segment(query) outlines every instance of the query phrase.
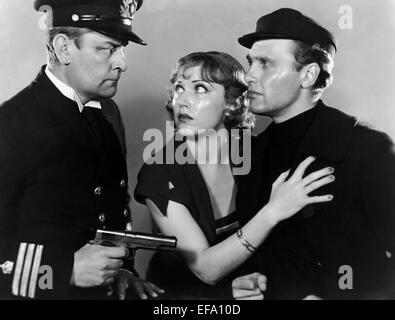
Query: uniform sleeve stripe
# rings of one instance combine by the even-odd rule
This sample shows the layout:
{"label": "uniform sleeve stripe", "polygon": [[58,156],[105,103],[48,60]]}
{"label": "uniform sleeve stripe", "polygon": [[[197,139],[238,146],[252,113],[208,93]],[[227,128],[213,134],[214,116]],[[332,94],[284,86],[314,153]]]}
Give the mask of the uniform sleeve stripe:
{"label": "uniform sleeve stripe", "polygon": [[25,243],[21,243],[19,247],[16,266],[13,279],[12,288],[12,294],[18,296],[19,294],[19,286],[21,273],[27,244]]}
{"label": "uniform sleeve stripe", "polygon": [[38,245],[36,249],[33,265],[32,270],[29,287],[29,298],[34,298],[35,296],[36,287],[39,269],[41,261],[43,247],[42,245]]}
{"label": "uniform sleeve stripe", "polygon": [[27,291],[28,282],[31,268],[32,267],[33,257],[36,245],[34,244],[29,244],[28,247],[24,265],[21,283],[20,294],[22,297],[26,297]]}

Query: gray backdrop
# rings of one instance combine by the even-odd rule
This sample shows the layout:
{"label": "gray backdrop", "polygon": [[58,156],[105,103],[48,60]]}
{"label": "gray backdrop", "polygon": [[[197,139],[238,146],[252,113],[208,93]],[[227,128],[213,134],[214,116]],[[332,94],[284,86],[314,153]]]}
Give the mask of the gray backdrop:
{"label": "gray backdrop", "polygon": [[[142,153],[146,144],[142,139],[144,131],[149,128],[163,129],[166,116],[163,105],[166,98],[166,88],[170,70],[178,58],[193,51],[215,50],[229,52],[246,66],[245,57],[248,51],[235,41],[239,36],[254,31],[256,21],[260,16],[282,7],[295,8],[312,17],[332,31],[339,41],[339,50],[335,59],[334,82],[324,96],[325,102],[346,112],[351,113],[385,131],[395,138],[395,109],[392,104],[395,97],[395,60],[393,52],[395,48],[395,0],[293,0],[144,0],[144,5],[136,15],[133,30],[148,43],[147,47],[129,44],[126,50],[129,69],[122,77],[116,97],[126,126],[130,185],[132,191],[135,186],[137,173],[142,164]],[[0,103],[14,95],[34,78],[40,67],[46,60],[44,46],[45,36],[38,23],[40,15],[32,9],[33,0],[0,0]],[[133,200],[131,204],[135,230],[150,231],[150,223],[146,209]],[[137,269],[144,273],[150,253],[137,254]],[[349,20],[343,21],[341,8],[345,4],[352,10],[352,26]],[[269,121],[263,117],[258,123],[257,131],[261,131]],[[349,22],[345,29],[343,22]]]}

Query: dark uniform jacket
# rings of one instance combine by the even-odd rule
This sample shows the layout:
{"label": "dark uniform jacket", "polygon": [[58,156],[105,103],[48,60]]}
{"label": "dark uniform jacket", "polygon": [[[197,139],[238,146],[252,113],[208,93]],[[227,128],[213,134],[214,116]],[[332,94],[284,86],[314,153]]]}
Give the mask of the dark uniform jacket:
{"label": "dark uniform jacket", "polygon": [[[112,124],[102,117],[98,119],[105,140],[100,144],[79,111],[77,104],[63,95],[46,76],[43,67],[38,76],[30,85],[0,107],[0,266],[0,293],[2,297],[52,298],[97,297],[97,290],[78,290],[69,285],[72,273],[74,253],[94,237],[96,229],[104,227],[123,230],[129,218],[126,168],[123,129],[117,105],[109,99],[102,99],[102,112]],[[49,267],[53,277],[48,273]]]}
{"label": "dark uniform jacket", "polygon": [[[293,160],[293,169],[310,154],[317,157],[306,173],[330,166],[334,167],[336,180],[332,183],[317,190],[310,195],[334,194],[334,200],[328,203],[309,205],[291,218],[277,225],[252,259],[255,270],[265,273],[268,278],[268,289],[267,296],[276,299],[300,299],[307,295],[312,294],[331,299],[381,299],[393,297],[394,288],[393,275],[395,271],[392,254],[395,254],[395,153],[394,146],[388,136],[358,123],[356,119],[325,105],[319,100],[316,115]],[[265,181],[265,173],[262,168],[269,137],[264,131],[258,137],[253,149],[252,168],[250,174],[241,178],[237,201],[237,211],[242,214],[242,220],[247,221],[269,200],[262,196],[262,187]]]}

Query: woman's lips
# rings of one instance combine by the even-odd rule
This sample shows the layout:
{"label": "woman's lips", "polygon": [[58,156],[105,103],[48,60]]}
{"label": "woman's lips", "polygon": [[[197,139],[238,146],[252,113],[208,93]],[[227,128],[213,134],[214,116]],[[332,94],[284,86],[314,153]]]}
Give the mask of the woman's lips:
{"label": "woman's lips", "polygon": [[186,114],[179,114],[178,118],[180,122],[186,122],[194,119],[190,116]]}

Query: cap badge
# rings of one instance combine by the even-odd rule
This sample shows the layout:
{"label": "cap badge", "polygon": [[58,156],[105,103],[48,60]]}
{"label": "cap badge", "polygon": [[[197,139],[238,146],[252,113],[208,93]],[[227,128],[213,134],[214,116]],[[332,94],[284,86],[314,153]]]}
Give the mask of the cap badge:
{"label": "cap badge", "polygon": [[137,1],[135,0],[123,0],[120,9],[120,13],[121,17],[127,19],[132,20],[134,19],[134,15],[137,10]]}

